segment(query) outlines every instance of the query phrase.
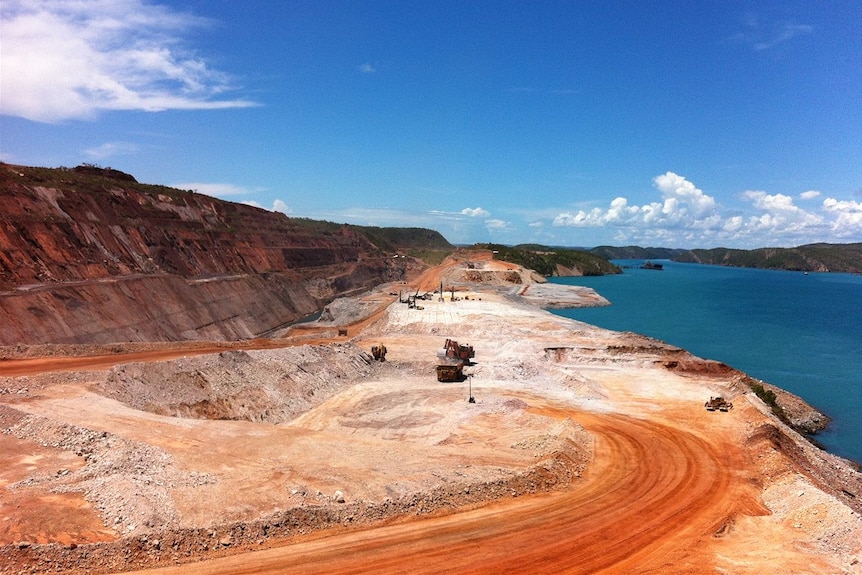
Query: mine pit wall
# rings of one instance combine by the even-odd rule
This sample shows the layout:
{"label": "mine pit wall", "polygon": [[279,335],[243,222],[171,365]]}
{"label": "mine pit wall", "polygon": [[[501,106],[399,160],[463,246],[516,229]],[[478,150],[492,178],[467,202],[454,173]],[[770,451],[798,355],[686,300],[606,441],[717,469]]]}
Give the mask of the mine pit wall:
{"label": "mine pit wall", "polygon": [[408,258],[391,258],[360,230],[347,225],[308,221],[187,191],[135,183],[133,177],[101,169],[67,170],[0,165],[0,318],[0,346],[73,343],[86,344],[203,339],[232,340],[249,338],[309,315],[337,297],[354,294],[385,282],[404,280],[408,270],[422,265]]}
{"label": "mine pit wall", "polygon": [[251,338],[317,311],[336,297],[358,293],[384,282],[403,279],[405,272],[387,261],[368,259],[358,263],[319,268],[311,272],[279,272],[190,279],[168,274],[123,277],[107,280],[44,285],[0,293],[0,346],[47,344],[101,344],[119,342],[201,340],[238,340]]}

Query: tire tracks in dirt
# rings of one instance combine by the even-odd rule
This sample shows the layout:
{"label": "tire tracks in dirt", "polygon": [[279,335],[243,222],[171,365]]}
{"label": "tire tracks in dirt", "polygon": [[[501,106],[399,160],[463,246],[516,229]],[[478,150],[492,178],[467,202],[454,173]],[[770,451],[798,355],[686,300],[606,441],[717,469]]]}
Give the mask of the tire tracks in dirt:
{"label": "tire tracks in dirt", "polygon": [[502,501],[481,508],[430,519],[412,520],[362,530],[336,534],[276,548],[180,566],[137,572],[164,575],[187,573],[267,575],[271,574],[400,573],[432,574],[455,573],[682,573],[714,572],[713,555],[708,542],[731,515],[742,511],[741,485],[720,449],[691,433],[662,424],[614,414],[599,414],[552,408],[553,416],[573,418],[596,437],[596,457],[582,478],[563,491]]}

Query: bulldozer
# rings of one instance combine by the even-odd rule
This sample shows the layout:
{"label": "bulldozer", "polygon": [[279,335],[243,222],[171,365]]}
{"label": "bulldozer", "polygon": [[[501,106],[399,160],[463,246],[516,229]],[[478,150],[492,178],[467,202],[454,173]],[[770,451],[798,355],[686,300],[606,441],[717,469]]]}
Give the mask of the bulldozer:
{"label": "bulldozer", "polygon": [[721,395],[716,397],[711,397],[704,405],[707,411],[716,411],[727,412],[733,409],[733,404],[725,399]]}

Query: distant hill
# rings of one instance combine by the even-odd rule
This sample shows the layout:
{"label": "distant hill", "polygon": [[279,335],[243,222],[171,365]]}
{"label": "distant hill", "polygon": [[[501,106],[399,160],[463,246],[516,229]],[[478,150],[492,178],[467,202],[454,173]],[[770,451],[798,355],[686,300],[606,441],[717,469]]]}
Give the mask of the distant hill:
{"label": "distant hill", "polygon": [[623,247],[603,246],[592,248],[590,252],[610,260],[633,259],[667,259],[679,262],[796,271],[862,273],[862,243],[840,244],[817,243],[790,248],[762,248],[747,250],[726,248],[698,249],[691,250],[654,247],[627,246]]}
{"label": "distant hill", "polygon": [[409,227],[381,227],[353,226],[373,242],[379,249],[415,258],[431,265],[439,264],[449,254],[456,248],[438,232],[432,229]]}
{"label": "distant hill", "polygon": [[599,246],[588,250],[593,254],[609,260],[632,259],[673,259],[687,252],[689,250],[657,247],[651,247],[627,246],[623,247],[603,246]]}
{"label": "distant hill", "polygon": [[477,248],[492,250],[496,259],[518,264],[535,271],[544,276],[596,276],[622,273],[621,269],[600,256],[581,250],[568,248],[552,247],[535,244],[525,244],[513,246],[507,246],[496,244],[477,244]]}
{"label": "distant hill", "polygon": [[711,264],[728,266],[801,271],[862,273],[862,243],[840,244],[817,243],[790,248],[764,248],[745,250],[723,248],[691,250],[675,257],[674,261]]}

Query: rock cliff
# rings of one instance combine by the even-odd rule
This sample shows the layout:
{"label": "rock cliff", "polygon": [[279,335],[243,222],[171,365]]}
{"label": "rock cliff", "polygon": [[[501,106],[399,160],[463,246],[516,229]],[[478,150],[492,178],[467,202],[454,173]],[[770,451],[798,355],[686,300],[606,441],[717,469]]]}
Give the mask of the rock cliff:
{"label": "rock cliff", "polygon": [[295,218],[186,191],[137,183],[129,174],[88,166],[84,169],[47,169],[0,164],[0,317],[0,345],[47,343],[99,343],[196,339],[230,340],[255,337],[314,312],[336,297],[361,291],[383,282],[405,279],[420,268],[422,263],[410,258],[396,258],[376,245],[362,228]]}

